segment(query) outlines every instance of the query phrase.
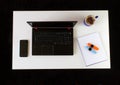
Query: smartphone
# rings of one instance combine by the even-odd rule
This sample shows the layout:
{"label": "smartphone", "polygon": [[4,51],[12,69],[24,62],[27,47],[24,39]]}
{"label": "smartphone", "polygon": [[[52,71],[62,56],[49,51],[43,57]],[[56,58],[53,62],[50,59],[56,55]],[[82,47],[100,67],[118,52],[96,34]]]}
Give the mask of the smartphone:
{"label": "smartphone", "polygon": [[20,57],[27,57],[28,55],[28,40],[20,40]]}

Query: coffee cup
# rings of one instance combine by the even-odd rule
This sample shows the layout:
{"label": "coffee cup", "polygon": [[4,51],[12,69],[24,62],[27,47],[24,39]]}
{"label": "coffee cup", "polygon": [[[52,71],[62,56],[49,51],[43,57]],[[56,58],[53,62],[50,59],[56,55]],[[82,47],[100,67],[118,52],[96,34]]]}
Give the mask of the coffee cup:
{"label": "coffee cup", "polygon": [[90,26],[94,24],[96,19],[97,17],[98,19],[98,16],[88,15],[86,18],[85,16],[84,23],[86,26]]}

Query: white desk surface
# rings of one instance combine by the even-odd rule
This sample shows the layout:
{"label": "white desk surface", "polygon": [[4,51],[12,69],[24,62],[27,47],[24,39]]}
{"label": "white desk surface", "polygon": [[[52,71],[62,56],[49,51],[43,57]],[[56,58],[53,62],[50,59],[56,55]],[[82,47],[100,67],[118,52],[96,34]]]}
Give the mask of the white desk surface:
{"label": "white desk surface", "polygon": [[[13,11],[13,40],[12,59],[12,69],[110,69],[110,59],[109,34],[109,26],[108,11],[106,10],[102,10],[96,11],[98,10],[95,10],[91,11]],[[26,23],[28,21],[78,21],[76,25],[74,27],[74,55],[72,56],[32,56],[32,27],[30,26]],[[103,62],[99,63],[86,67],[82,57],[81,52],[79,48],[77,38],[88,34],[93,33],[94,32],[99,32],[99,33],[101,37],[104,48],[107,54],[108,60]],[[29,50],[28,57],[20,57],[19,54],[19,43],[21,39],[25,39],[29,40]],[[100,16],[99,17],[96,21],[95,24],[89,27],[85,26],[83,23],[84,18],[85,18],[88,14]]]}

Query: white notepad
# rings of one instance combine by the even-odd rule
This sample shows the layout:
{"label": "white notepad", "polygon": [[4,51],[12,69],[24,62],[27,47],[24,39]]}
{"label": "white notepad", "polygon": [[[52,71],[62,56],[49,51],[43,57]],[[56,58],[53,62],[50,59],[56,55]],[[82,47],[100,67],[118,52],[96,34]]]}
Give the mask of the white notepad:
{"label": "white notepad", "polygon": [[92,65],[103,61],[107,60],[107,56],[102,43],[99,33],[94,33],[81,37],[79,37],[78,40],[79,46],[82,53],[83,58],[85,62],[86,66]]}

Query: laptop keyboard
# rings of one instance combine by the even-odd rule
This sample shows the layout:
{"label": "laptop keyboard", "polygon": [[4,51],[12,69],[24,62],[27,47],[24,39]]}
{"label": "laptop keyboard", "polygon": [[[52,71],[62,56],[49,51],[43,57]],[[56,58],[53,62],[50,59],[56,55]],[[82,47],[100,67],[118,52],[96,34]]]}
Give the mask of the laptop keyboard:
{"label": "laptop keyboard", "polygon": [[39,29],[33,29],[32,34],[32,55],[72,55],[73,53],[73,29],[69,30],[61,28],[57,29],[58,28],[52,28],[54,29],[50,28],[46,29],[48,28],[41,28]]}
{"label": "laptop keyboard", "polygon": [[33,42],[36,43],[43,44],[47,44],[60,45],[70,45],[73,41],[72,42],[73,38],[72,40],[73,36],[72,38],[73,34],[70,32],[46,32],[41,31],[34,33],[34,35]]}

